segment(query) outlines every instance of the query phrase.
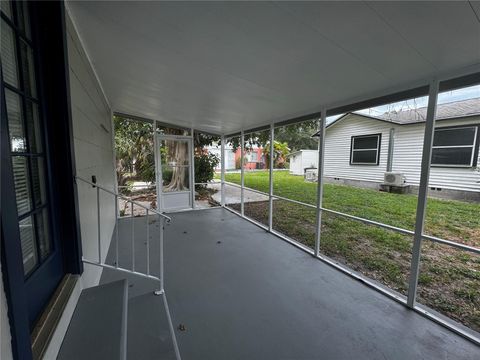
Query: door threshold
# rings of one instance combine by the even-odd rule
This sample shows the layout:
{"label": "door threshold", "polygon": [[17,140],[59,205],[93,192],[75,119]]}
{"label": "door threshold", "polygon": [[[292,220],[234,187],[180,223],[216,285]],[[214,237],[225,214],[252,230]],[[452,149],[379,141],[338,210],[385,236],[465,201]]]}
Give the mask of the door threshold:
{"label": "door threshold", "polygon": [[48,346],[74,288],[79,277],[78,275],[66,274],[58,286],[35,326],[31,334],[32,349],[33,359],[42,359],[43,356]]}

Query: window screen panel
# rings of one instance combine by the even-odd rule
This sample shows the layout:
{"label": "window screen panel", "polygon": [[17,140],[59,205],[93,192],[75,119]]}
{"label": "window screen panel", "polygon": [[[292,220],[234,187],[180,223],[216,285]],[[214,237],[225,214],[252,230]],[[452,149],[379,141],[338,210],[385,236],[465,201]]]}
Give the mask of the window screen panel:
{"label": "window screen panel", "polygon": [[378,136],[370,136],[362,137],[364,136],[360,137],[355,137],[354,140],[353,147],[355,150],[360,149],[376,149],[378,146]]}
{"label": "window screen panel", "polygon": [[473,145],[475,140],[476,131],[476,127],[464,127],[466,128],[444,129],[446,130],[440,129],[435,130],[433,146],[452,146]]}
{"label": "window screen panel", "polygon": [[467,166],[471,166],[472,155],[473,147],[460,147],[458,148],[436,148],[432,149],[432,165],[448,165]]}
{"label": "window screen panel", "polygon": [[376,164],[377,162],[377,151],[375,150],[366,150],[364,151],[353,151],[352,158],[352,163],[361,163]]}

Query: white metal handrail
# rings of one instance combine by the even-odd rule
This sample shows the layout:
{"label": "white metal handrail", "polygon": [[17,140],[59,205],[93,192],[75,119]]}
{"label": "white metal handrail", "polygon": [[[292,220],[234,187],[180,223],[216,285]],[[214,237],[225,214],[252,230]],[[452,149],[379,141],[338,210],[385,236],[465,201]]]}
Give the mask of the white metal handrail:
{"label": "white metal handrail", "polygon": [[[112,191],[80,177],[75,175],[75,179],[91,186],[96,189],[97,219],[98,260],[94,260],[83,257],[82,260],[85,263],[123,272],[142,277],[157,280],[160,286],[159,290],[155,291],[156,295],[164,294],[164,222],[170,222],[171,218],[164,214],[151,208]],[[100,195],[100,190],[114,197],[115,201],[115,265],[113,266],[108,264],[102,259],[101,228]],[[119,259],[118,244],[119,240],[118,227],[118,199],[121,199],[131,206],[131,212],[130,216],[131,220],[131,269],[119,267]],[[144,209],[146,214],[146,235],[147,239],[146,244],[146,272],[138,271],[135,267],[135,241],[134,206]],[[149,213],[158,216],[160,224],[159,225],[159,276],[153,276],[150,272],[150,250]]]}

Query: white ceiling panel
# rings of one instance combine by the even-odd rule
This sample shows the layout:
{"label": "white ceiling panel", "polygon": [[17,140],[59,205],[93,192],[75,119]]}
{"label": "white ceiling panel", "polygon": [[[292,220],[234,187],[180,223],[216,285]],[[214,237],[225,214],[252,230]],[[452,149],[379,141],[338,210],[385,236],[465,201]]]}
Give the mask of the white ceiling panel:
{"label": "white ceiling panel", "polygon": [[114,111],[156,119],[213,132],[225,133],[253,127],[319,110],[322,104],[339,103],[389,89],[404,86],[449,71],[480,63],[480,23],[468,3],[381,2],[138,2],[68,2],[69,10]]}

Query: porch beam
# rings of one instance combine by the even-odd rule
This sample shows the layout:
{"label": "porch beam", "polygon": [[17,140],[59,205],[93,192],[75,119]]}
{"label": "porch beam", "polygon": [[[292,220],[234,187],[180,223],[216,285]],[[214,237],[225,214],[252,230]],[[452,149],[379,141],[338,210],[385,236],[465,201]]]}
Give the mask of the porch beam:
{"label": "porch beam", "polygon": [[426,211],[431,159],[432,149],[434,134],[437,100],[439,88],[438,80],[434,79],[429,86],[429,94],[426,120],[424,138],[422,157],[420,181],[418,196],[414,237],[408,293],[407,302],[407,307],[414,308],[418,281],[422,241]]}

